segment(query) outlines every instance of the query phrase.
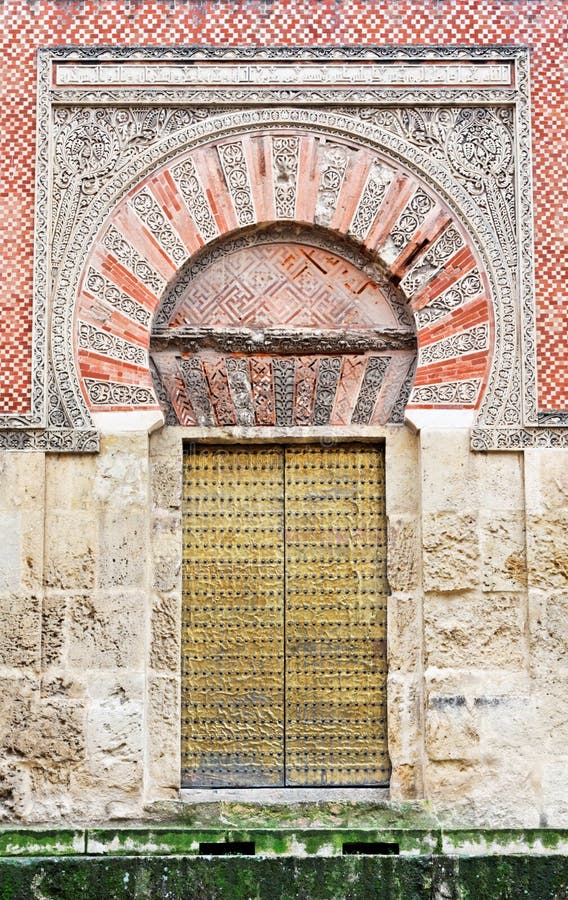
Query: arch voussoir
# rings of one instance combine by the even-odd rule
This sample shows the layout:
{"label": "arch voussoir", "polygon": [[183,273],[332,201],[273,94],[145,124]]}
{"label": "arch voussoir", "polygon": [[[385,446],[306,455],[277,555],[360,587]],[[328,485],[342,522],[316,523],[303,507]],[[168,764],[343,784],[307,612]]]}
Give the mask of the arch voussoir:
{"label": "arch voussoir", "polygon": [[[159,408],[149,369],[151,322],[175,282],[209,245],[218,246],[238,235],[277,224],[303,229],[303,247],[311,247],[306,227],[358,248],[383,274],[373,288],[387,296],[386,282],[405,299],[413,314],[418,348],[417,362],[396,344],[386,364],[386,345],[381,352],[365,338],[345,348],[338,366],[328,340],[319,354],[306,338],[295,357],[318,362],[298,362],[293,371],[282,361],[282,382],[298,407],[291,416],[295,423],[315,424],[318,391],[332,391],[326,423],[342,425],[400,420],[405,404],[412,408],[476,410],[481,403],[493,355],[492,301],[483,263],[469,234],[440,196],[398,162],[352,140],[290,128],[258,128],[224,137],[180,153],[132,189],[112,211],[86,259],[80,283],[75,318],[75,357],[82,393],[90,412]],[[195,363],[197,333],[193,333],[194,349],[177,357],[166,351],[155,366],[176,419],[184,424],[277,424],[275,391],[281,389],[263,372],[259,353],[250,355],[247,372],[241,363],[231,363],[232,383],[209,334],[206,354]],[[192,322],[186,294],[183,307],[175,306],[166,318],[179,340],[182,324],[205,331],[219,327],[213,310],[209,321]],[[329,285],[342,265],[342,254],[328,251]],[[346,321],[324,317],[329,333],[345,331]],[[284,308],[282,321],[271,319],[270,328],[291,326]],[[304,251],[314,273],[319,262],[309,249]],[[166,321],[161,323],[159,338],[164,345]],[[234,404],[241,383],[242,409]],[[290,250],[290,267],[296,266],[295,250]],[[192,289],[196,293],[204,287],[195,279]],[[377,321],[360,327],[377,331]],[[408,336],[409,328],[398,321],[397,327]],[[352,319],[357,320],[357,304],[353,300]],[[191,383],[193,400],[186,395]],[[349,277],[356,282],[355,267]]]}

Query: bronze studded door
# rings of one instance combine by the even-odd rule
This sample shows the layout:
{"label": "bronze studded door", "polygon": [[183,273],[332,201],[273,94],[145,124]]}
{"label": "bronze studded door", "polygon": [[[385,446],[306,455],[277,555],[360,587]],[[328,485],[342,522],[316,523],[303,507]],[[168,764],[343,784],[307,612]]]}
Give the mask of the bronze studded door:
{"label": "bronze studded door", "polygon": [[182,785],[189,786],[368,785],[386,783],[389,772],[386,738],[386,564],[383,454],[379,448],[361,445],[309,446],[194,447],[184,456],[184,552],[182,660]]}

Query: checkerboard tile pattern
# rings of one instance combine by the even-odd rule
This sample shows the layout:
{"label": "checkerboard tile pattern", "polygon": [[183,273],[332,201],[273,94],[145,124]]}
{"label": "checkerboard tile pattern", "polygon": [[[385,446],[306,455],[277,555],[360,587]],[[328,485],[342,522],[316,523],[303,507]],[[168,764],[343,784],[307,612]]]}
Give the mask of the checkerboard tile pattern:
{"label": "checkerboard tile pattern", "polygon": [[213,45],[408,44],[445,45],[525,44],[532,48],[533,154],[535,198],[536,290],[538,314],[539,389],[542,409],[568,409],[568,356],[566,350],[566,273],[562,271],[567,229],[568,181],[565,176],[568,141],[562,59],[565,53],[565,3],[561,0],[396,0],[250,0],[229,3],[210,0],[77,0],[65,4],[48,0],[5,0],[3,7],[4,100],[0,107],[0,155],[6,166],[1,188],[0,226],[8,235],[3,256],[6,274],[0,305],[3,317],[0,410],[27,412],[30,400],[30,377],[35,127],[35,48],[55,44],[166,45],[196,43]]}

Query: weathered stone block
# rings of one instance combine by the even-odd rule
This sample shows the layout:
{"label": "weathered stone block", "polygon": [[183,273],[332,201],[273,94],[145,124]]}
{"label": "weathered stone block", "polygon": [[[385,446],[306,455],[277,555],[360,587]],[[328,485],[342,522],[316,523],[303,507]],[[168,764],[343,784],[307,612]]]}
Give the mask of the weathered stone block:
{"label": "weathered stone block", "polygon": [[182,464],[181,455],[173,449],[171,455],[153,455],[151,461],[152,500],[154,507],[162,509],[180,509],[182,501]]}
{"label": "weathered stone block", "polygon": [[97,456],[96,471],[93,487],[93,496],[97,500],[122,509],[131,506],[140,506],[146,508],[148,501],[148,438],[146,434],[129,433],[128,435],[114,436],[104,436],[101,445],[101,453]]}
{"label": "weathered stone block", "polygon": [[387,691],[388,699],[388,744],[393,768],[407,764],[415,765],[421,756],[422,734],[422,694],[420,684],[416,676],[389,673]]}
{"label": "weathered stone block", "polygon": [[422,506],[425,511],[457,511],[466,509],[522,510],[524,506],[523,465],[522,454],[506,453],[492,453],[484,455],[472,452],[470,448],[470,435],[468,429],[423,430],[421,434]]}
{"label": "weathered stone block", "polygon": [[524,693],[520,691],[517,695],[499,695],[496,691],[474,697],[474,707],[480,736],[484,752],[488,758],[500,757],[502,759],[513,758],[517,754],[531,753],[534,748],[534,737],[538,730],[535,697],[529,692]]}
{"label": "weathered stone block", "polygon": [[141,675],[129,675],[96,678],[88,689],[90,700],[87,713],[87,753],[92,762],[100,757],[107,761],[111,760],[124,761],[141,765],[143,742],[142,736],[143,714],[143,679]]}
{"label": "weathered stone block", "polygon": [[82,703],[78,701],[58,702],[47,701],[20,713],[14,720],[11,736],[7,741],[7,749],[9,753],[16,754],[31,762],[37,767],[50,769],[55,766],[62,767],[64,775],[66,767],[80,760],[84,752],[84,712]]}
{"label": "weathered stone block", "polygon": [[75,677],[71,677],[64,673],[58,672],[49,672],[41,676],[40,685],[40,695],[42,699],[53,700],[65,700],[84,699],[85,695],[85,683],[79,678]]}
{"label": "weathered stone block", "polygon": [[423,772],[421,764],[406,764],[397,765],[392,771],[389,788],[390,799],[395,802],[406,801],[423,797]]}
{"label": "weathered stone block", "polygon": [[565,827],[568,820],[568,755],[563,755],[549,761],[543,761],[541,774],[543,809],[546,827]]}
{"label": "weathered stone block", "polygon": [[13,729],[30,715],[33,706],[37,704],[39,689],[36,678],[19,675],[19,677],[0,677],[0,757],[6,754],[7,747],[11,744]]}
{"label": "weathered stone block", "polygon": [[478,461],[477,456],[471,452],[469,432],[467,429],[443,430],[422,429],[420,436],[420,460],[422,476],[421,485],[421,499],[422,507],[426,512],[457,511],[464,509],[475,509],[479,504]]}
{"label": "weathered stone block", "polygon": [[423,585],[425,591],[459,591],[478,587],[480,580],[480,562],[478,524],[476,516],[472,513],[442,513],[425,514],[423,521]]}
{"label": "weathered stone block", "polygon": [[153,578],[153,585],[156,590],[165,593],[176,590],[181,590],[182,537],[182,520],[179,514],[155,510],[152,522]]}
{"label": "weathered stone block", "polygon": [[0,763],[0,822],[5,824],[24,818],[29,807],[29,800],[31,789],[29,772],[25,767],[15,762],[2,759]]}
{"label": "weathered stone block", "polygon": [[526,500],[527,510],[536,515],[551,511],[568,509],[568,450],[539,448],[525,450],[524,457],[525,467]]}
{"label": "weathered stone block", "polygon": [[408,515],[419,516],[420,504],[419,438],[407,428],[391,428],[388,433],[388,438],[385,448],[385,471],[386,503],[388,516]]}
{"label": "weathered stone block", "polygon": [[424,671],[424,681],[425,689],[428,693],[441,694],[452,696],[463,696],[468,703],[473,703],[476,698],[495,697],[511,697],[528,696],[531,689],[531,678],[528,669],[518,669],[476,668],[476,658],[472,655],[467,666],[457,669],[445,669],[434,667],[427,667]]}
{"label": "weathered stone block", "polygon": [[180,666],[181,598],[179,594],[156,594],[153,599],[151,627],[152,631],[150,655],[150,666],[157,671],[167,671],[178,674]]}
{"label": "weathered stone block", "polygon": [[479,481],[479,504],[482,509],[500,511],[522,511],[525,505],[524,486],[523,453],[501,452],[492,452],[487,454],[473,454]]}
{"label": "weathered stone block", "polygon": [[557,592],[553,593],[531,590],[529,594],[529,611],[530,657],[532,667],[536,669],[540,667],[545,671],[568,674],[568,593]]}
{"label": "weathered stone block", "polygon": [[0,594],[19,592],[21,584],[22,565],[21,530],[21,514],[15,510],[11,512],[0,512],[0,546],[2,550],[0,557]]}
{"label": "weathered stone block", "polygon": [[426,733],[426,751],[431,760],[475,760],[480,756],[479,736],[474,709],[467,704],[463,696],[451,696],[431,693],[425,715]]}
{"label": "weathered stone block", "polygon": [[44,500],[45,454],[38,452],[5,452],[0,455],[0,510],[12,512],[16,509],[42,509]]}
{"label": "weathered stone block", "polygon": [[527,573],[525,543],[525,527],[523,514],[514,512],[500,513],[493,511],[483,511],[480,517],[480,539],[482,559],[482,588],[486,591],[518,591],[527,585]]}
{"label": "weathered stone block", "polygon": [[67,615],[68,595],[61,591],[47,591],[43,599],[41,625],[41,640],[42,668],[64,665],[64,655],[67,630]]}
{"label": "weathered stone block", "polygon": [[49,510],[46,516],[46,532],[47,538],[45,553],[45,586],[78,591],[85,589],[90,589],[94,586],[95,564],[98,547],[98,530],[96,517],[90,512],[60,512]]}
{"label": "weathered stone block", "polygon": [[164,677],[151,672],[148,685],[148,728],[150,775],[155,791],[159,797],[175,797],[180,783],[180,718],[179,714],[180,704],[180,679],[173,677]]}
{"label": "weathered stone block", "polygon": [[390,516],[388,520],[388,537],[387,541],[388,555],[387,567],[388,579],[391,590],[403,592],[411,591],[418,586],[418,573],[421,567],[421,549],[418,530],[419,525],[417,519],[408,517],[404,518]]}
{"label": "weathered stone block", "polygon": [[34,592],[41,593],[43,589],[44,575],[44,510],[39,506],[34,510],[24,509],[21,514],[21,589],[27,593]]}
{"label": "weathered stone block", "polygon": [[44,513],[41,501],[34,510],[27,505],[29,498],[25,505],[15,503],[11,511],[0,511],[0,594],[8,592],[40,592],[43,584],[43,555]]}
{"label": "weathered stone block", "polygon": [[536,720],[534,734],[538,736],[538,753],[547,754],[551,757],[565,755],[568,744],[568,711],[566,699],[568,695],[568,675],[561,673],[548,673],[545,669],[539,676],[535,676],[533,680],[533,691]]}
{"label": "weathered stone block", "polygon": [[558,590],[568,590],[568,508],[542,515],[527,515],[527,542],[528,574],[529,586],[535,588]]}
{"label": "weathered stone block", "polygon": [[454,760],[432,761],[427,764],[425,774],[426,798],[433,803],[442,822],[449,824],[468,822],[472,825],[495,828],[538,827],[540,820],[540,796],[532,777],[534,761],[517,756],[513,760],[505,759],[499,762],[490,763],[483,761]]}
{"label": "weathered stone block", "polygon": [[388,599],[387,645],[388,651],[389,670],[393,672],[398,671],[409,672],[417,670],[421,659],[422,621],[421,598],[417,598],[416,594],[407,595],[401,594],[392,594]]}
{"label": "weathered stone block", "polygon": [[131,507],[121,510],[111,507],[103,510],[99,522],[99,545],[96,576],[97,586],[102,589],[119,587],[130,588],[142,588],[147,581],[149,532],[148,525],[148,515]]}
{"label": "weathered stone block", "polygon": [[46,509],[51,511],[78,510],[93,511],[94,502],[93,497],[94,476],[96,465],[96,457],[89,454],[67,454],[47,454],[46,459]]}
{"label": "weathered stone block", "polygon": [[428,666],[466,668],[521,668],[525,665],[527,652],[525,635],[526,601],[523,595],[502,593],[461,596],[452,598],[432,595],[424,597],[424,624],[425,656]]}
{"label": "weathered stone block", "polygon": [[0,597],[0,621],[2,625],[0,633],[0,666],[4,666],[17,668],[26,667],[38,669],[40,660],[41,624],[41,598],[35,594],[25,595],[7,595]]}
{"label": "weathered stone block", "polygon": [[126,592],[118,594],[93,593],[69,600],[68,662],[70,667],[81,671],[88,669],[127,668],[140,669],[144,659],[145,611],[145,596],[137,592]]}

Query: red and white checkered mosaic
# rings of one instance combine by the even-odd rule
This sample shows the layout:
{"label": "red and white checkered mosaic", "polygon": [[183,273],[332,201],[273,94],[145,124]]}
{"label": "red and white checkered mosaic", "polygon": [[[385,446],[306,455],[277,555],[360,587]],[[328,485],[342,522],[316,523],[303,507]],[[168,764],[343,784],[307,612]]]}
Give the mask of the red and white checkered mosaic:
{"label": "red and white checkered mosaic", "polygon": [[563,59],[566,45],[565,4],[560,0],[518,0],[508,3],[486,0],[319,0],[227,3],[166,0],[89,0],[64,4],[39,0],[33,4],[19,0],[5,0],[3,7],[4,44],[3,101],[0,107],[0,154],[5,166],[0,207],[0,226],[4,232],[2,312],[2,376],[0,380],[0,410],[26,413],[30,403],[30,379],[36,78],[35,52],[38,47],[59,44],[92,45],[170,45],[195,43],[213,45],[399,45],[403,44],[448,45],[524,44],[532,48],[532,106],[539,401],[542,409],[568,409],[568,366],[564,260],[567,229],[568,183],[565,176],[568,142]]}

